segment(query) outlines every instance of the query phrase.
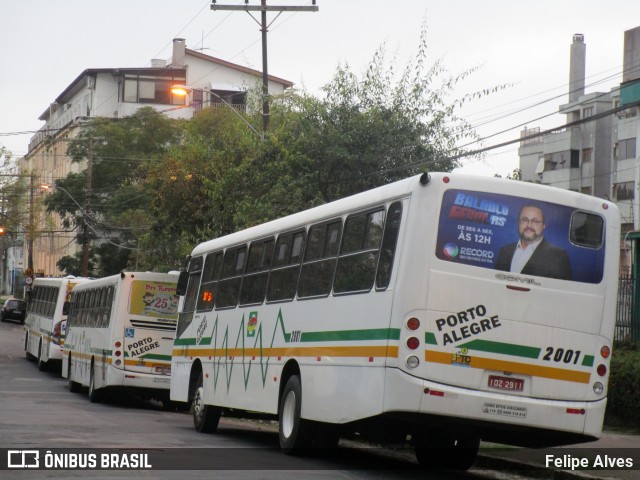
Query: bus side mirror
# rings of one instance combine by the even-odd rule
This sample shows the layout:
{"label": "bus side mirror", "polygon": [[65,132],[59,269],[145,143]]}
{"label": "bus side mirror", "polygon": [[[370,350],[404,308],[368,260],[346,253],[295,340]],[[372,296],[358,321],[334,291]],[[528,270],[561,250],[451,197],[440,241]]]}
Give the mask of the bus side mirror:
{"label": "bus side mirror", "polygon": [[62,315],[68,315],[70,308],[70,303],[69,301],[65,301],[63,305]]}
{"label": "bus side mirror", "polygon": [[188,272],[184,271],[183,271],[181,272],[180,272],[177,284],[176,293],[177,295],[182,296],[186,294],[187,287],[189,276]]}

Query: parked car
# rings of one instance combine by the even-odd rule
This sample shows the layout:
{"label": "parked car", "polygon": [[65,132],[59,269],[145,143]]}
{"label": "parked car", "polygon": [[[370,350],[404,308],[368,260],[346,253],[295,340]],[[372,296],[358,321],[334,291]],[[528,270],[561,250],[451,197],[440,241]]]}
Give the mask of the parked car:
{"label": "parked car", "polygon": [[0,320],[3,322],[9,319],[16,320],[20,322],[20,323],[24,323],[26,314],[26,303],[24,300],[16,299],[9,299],[5,301],[5,302],[0,313]]}

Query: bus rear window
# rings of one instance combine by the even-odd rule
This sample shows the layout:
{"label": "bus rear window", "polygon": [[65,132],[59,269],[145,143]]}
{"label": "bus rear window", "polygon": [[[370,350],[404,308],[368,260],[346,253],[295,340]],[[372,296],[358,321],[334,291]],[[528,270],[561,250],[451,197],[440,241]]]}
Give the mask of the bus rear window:
{"label": "bus rear window", "polygon": [[604,231],[604,222],[603,218],[597,215],[581,211],[573,212],[571,222],[570,237],[573,244],[584,247],[591,248],[599,248],[603,245]]}
{"label": "bus rear window", "polygon": [[602,215],[579,208],[538,199],[533,199],[491,192],[472,191],[451,189],[444,192],[438,227],[436,256],[444,261],[524,275],[596,284],[602,282],[605,258],[604,237],[605,221]]}

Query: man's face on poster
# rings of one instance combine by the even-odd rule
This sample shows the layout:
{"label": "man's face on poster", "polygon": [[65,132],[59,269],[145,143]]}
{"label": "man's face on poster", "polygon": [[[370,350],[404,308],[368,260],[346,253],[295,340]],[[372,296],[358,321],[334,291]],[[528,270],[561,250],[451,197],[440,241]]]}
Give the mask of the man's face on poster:
{"label": "man's face on poster", "polygon": [[528,206],[522,209],[519,219],[519,236],[522,241],[530,243],[541,239],[544,229],[544,216],[542,210],[536,207]]}

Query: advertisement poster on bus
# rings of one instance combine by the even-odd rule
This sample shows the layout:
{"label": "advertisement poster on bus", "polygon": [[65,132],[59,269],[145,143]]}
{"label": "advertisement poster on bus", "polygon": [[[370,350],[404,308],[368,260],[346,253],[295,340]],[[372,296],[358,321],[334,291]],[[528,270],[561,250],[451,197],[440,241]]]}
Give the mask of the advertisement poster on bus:
{"label": "advertisement poster on bus", "polygon": [[179,298],[176,293],[176,284],[169,282],[149,281],[137,280],[132,282],[131,291],[130,307],[129,310],[131,314],[153,317],[177,317],[178,302]]}
{"label": "advertisement poster on bus", "polygon": [[493,193],[457,190],[447,190],[444,195],[440,214],[436,256],[441,260],[514,273],[590,283],[598,283],[603,279],[604,259],[604,219],[596,214],[549,202]]}

